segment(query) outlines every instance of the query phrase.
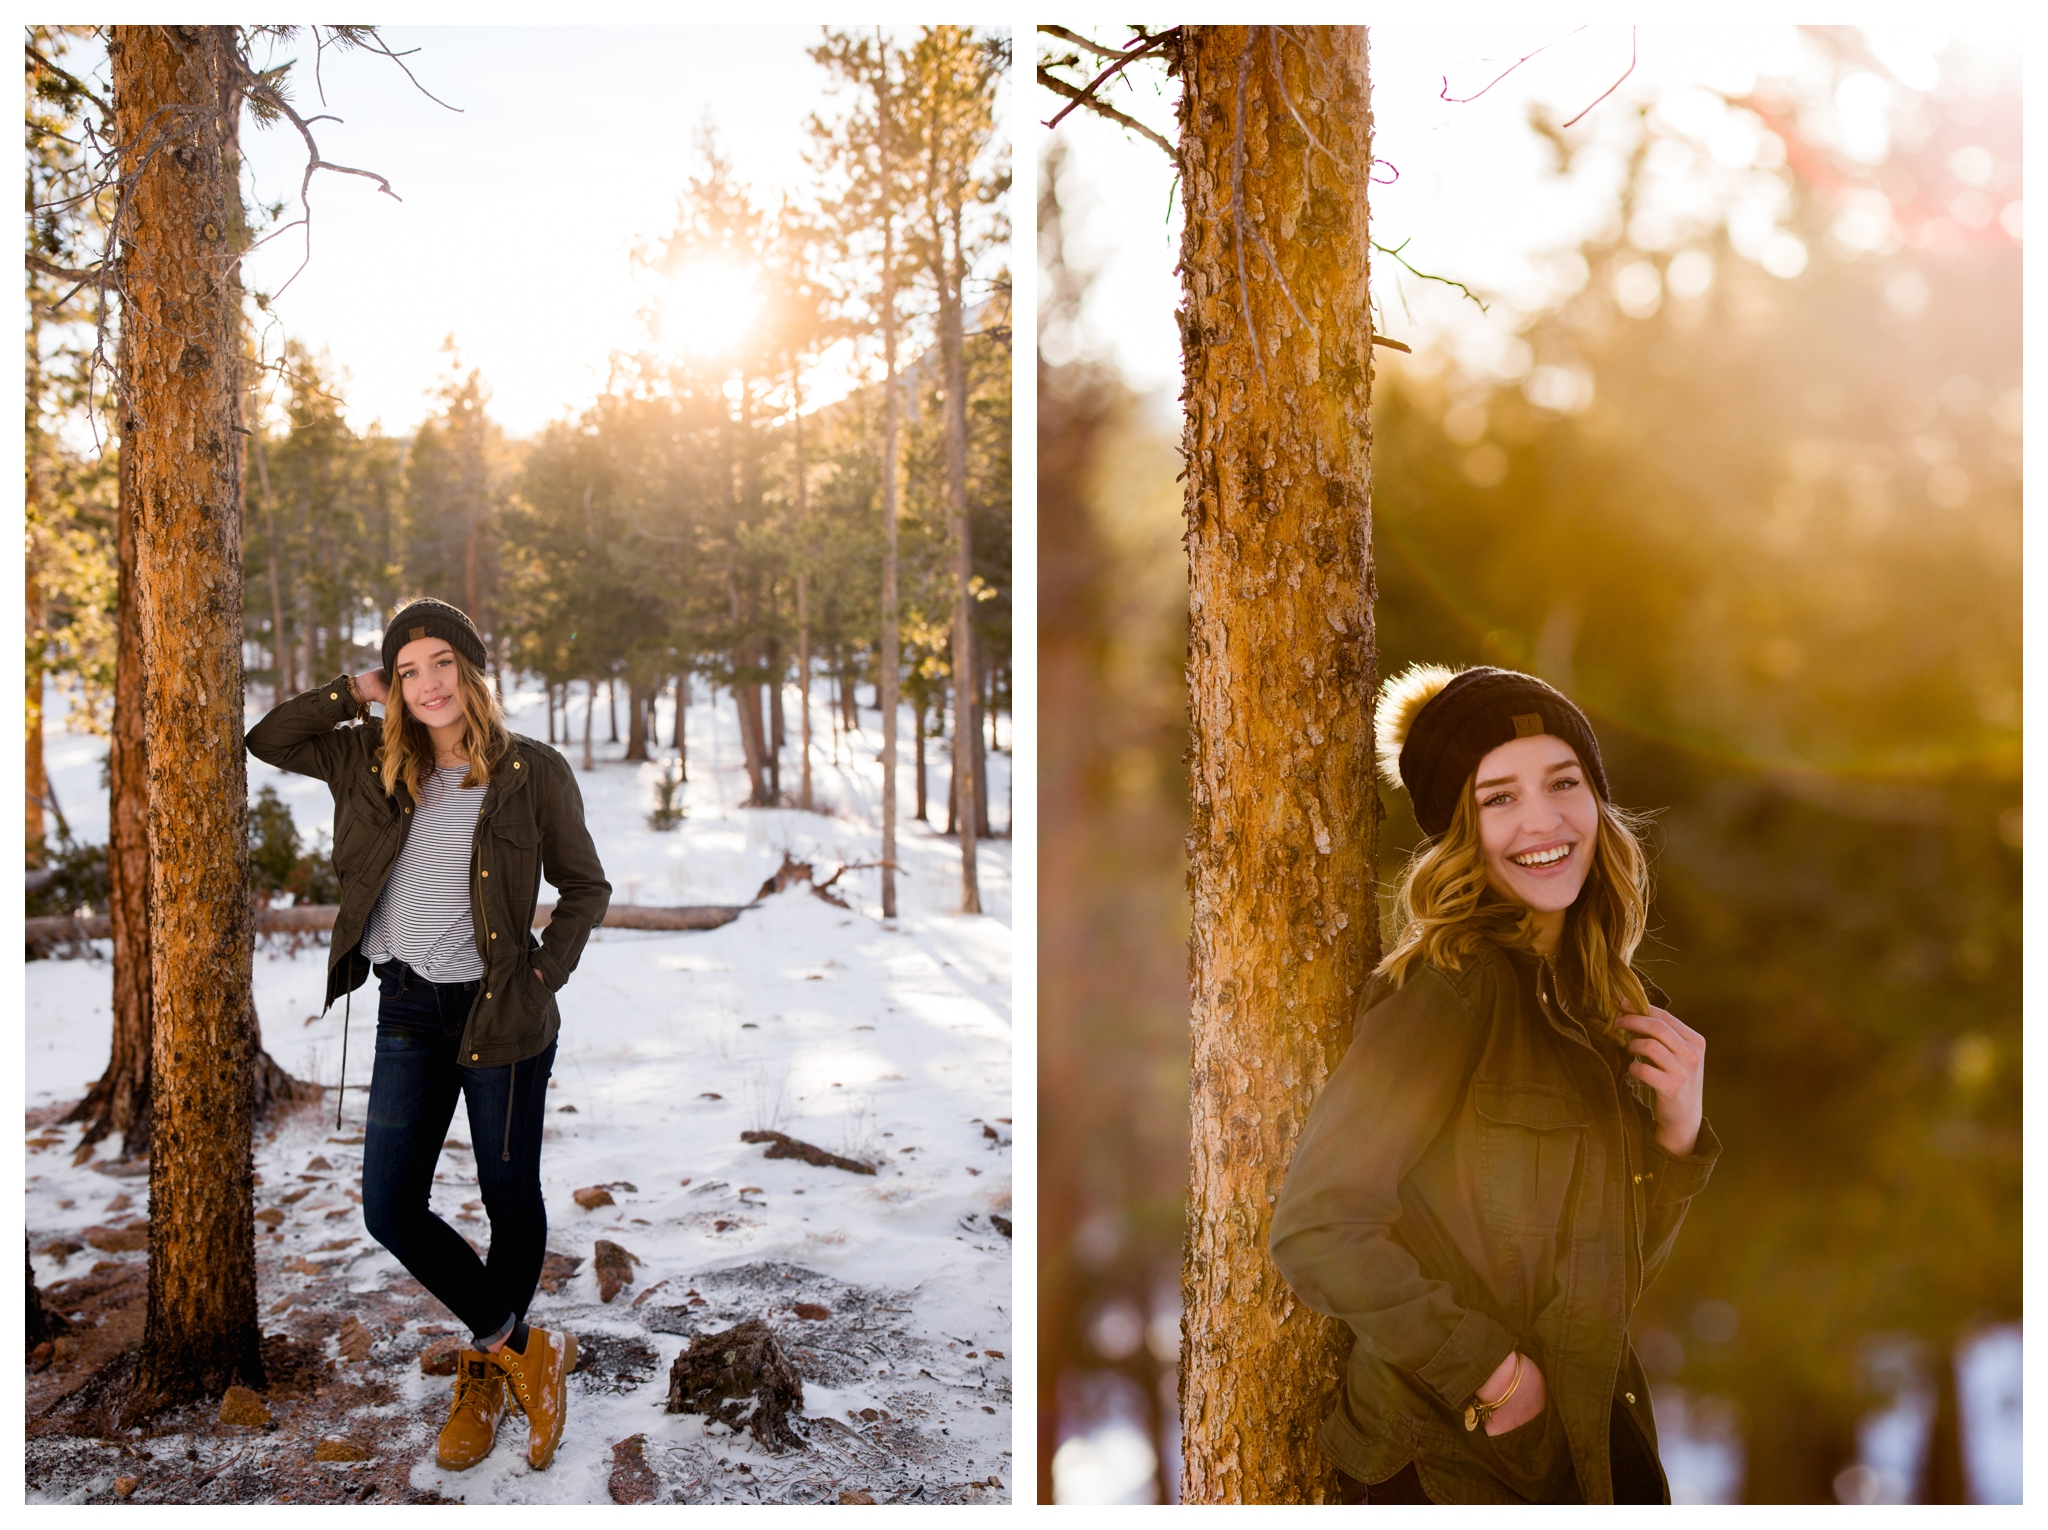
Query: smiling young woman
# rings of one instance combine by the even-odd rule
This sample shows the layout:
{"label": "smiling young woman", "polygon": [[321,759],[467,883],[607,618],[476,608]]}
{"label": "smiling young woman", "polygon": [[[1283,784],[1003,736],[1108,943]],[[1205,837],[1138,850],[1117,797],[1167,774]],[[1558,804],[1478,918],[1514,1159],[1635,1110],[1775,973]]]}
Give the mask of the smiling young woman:
{"label": "smiling young woman", "polygon": [[[342,891],[330,945],[328,1005],[376,974],[381,997],[365,1135],[362,1193],[366,1229],[473,1332],[476,1346],[460,1354],[451,1413],[436,1445],[439,1464],[460,1471],[486,1458],[509,1405],[528,1418],[528,1461],[537,1470],[549,1465],[560,1439],[576,1339],[525,1323],[545,1255],[546,1218],[539,1171],[545,1099],[561,1019],[556,999],[608,905],[610,888],[585,825],[574,773],[556,750],[507,730],[501,705],[484,675],[485,645],[464,612],[439,600],[417,600],[399,611],[384,634],[382,668],[333,681],[277,706],[248,733],[249,751],[268,764],[326,781],[335,797],[334,864]],[[436,1167],[458,1101],[465,1101],[491,1241],[487,1261],[428,1206]],[[530,934],[542,876],[559,894],[543,940]]]}
{"label": "smiling young woman", "polygon": [[1628,1321],[1720,1150],[1701,1108],[1705,1044],[1630,965],[1645,928],[1649,880],[1638,820],[1612,803],[1597,740],[1580,708],[1544,682],[1510,670],[1415,667],[1382,687],[1375,720],[1382,774],[1408,791],[1427,839],[1399,889],[1399,934],[1362,997],[1350,1050],[1313,1106],[1276,1208],[1270,1245],[1277,1266],[1306,1305],[1349,1322],[1356,1336],[1341,1402],[1318,1434],[1354,1502],[1668,1502],[1646,1380],[1628,1340]]}

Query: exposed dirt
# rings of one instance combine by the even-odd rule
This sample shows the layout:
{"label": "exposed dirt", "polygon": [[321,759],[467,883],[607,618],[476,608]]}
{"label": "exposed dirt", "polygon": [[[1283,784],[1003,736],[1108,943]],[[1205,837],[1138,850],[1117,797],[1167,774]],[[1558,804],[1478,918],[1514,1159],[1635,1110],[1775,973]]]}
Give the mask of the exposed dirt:
{"label": "exposed dirt", "polygon": [[[30,1357],[25,1389],[27,1501],[45,1503],[414,1503],[541,1500],[574,1491],[572,1501],[837,1503],[848,1491],[886,1502],[1008,1502],[1010,1489],[986,1469],[994,1463],[947,1432],[972,1411],[1009,1414],[1009,1368],[923,1330],[913,1317],[915,1293],[860,1289],[798,1265],[772,1261],[651,1278],[632,1297],[599,1303],[591,1280],[573,1273],[596,1249],[555,1256],[531,1320],[579,1335],[579,1365],[570,1380],[570,1433],[546,1483],[497,1462],[518,1457],[526,1425],[513,1414],[491,1462],[467,1475],[441,1473],[431,1459],[452,1383],[422,1373],[421,1356],[465,1341],[454,1319],[364,1236],[355,1191],[361,1145],[326,1135],[313,1113],[299,1113],[268,1134],[257,1155],[270,1180],[260,1185],[257,1252],[268,1424],[223,1424],[219,1397],[172,1411],[126,1433],[115,1425],[143,1326],[147,1251],[70,1254],[43,1299],[70,1324],[50,1348]],[[671,1362],[693,1336],[723,1332],[752,1319],[764,1323],[804,1383],[806,1412],[789,1414],[789,1447],[772,1454],[713,1420],[664,1414]],[[107,1198],[146,1199],[146,1178],[108,1176]],[[578,1469],[571,1448],[602,1460]],[[108,1225],[140,1221],[141,1205]]]}

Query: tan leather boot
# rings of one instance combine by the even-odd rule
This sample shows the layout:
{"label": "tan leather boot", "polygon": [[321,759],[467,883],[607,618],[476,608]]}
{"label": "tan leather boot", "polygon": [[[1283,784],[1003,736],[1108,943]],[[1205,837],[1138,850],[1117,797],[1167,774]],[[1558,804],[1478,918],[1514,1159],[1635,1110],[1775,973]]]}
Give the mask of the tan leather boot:
{"label": "tan leather boot", "polygon": [[573,1335],[554,1333],[529,1325],[528,1341],[523,1354],[507,1343],[494,1356],[507,1379],[515,1401],[529,1423],[528,1459],[535,1470],[544,1470],[550,1464],[560,1440],[566,1411],[566,1377],[575,1366],[578,1346]]}
{"label": "tan leather boot", "polygon": [[466,1470],[485,1459],[493,1448],[498,1428],[509,1404],[505,1374],[491,1354],[466,1348],[458,1357],[453,1405],[448,1419],[440,1433],[437,1446],[437,1461],[445,1470]]}

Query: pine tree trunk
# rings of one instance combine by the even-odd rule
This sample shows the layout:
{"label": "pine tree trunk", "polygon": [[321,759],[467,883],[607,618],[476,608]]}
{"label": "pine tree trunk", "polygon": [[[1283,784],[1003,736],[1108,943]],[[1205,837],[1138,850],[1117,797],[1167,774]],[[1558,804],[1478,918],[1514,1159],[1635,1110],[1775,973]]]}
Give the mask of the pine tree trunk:
{"label": "pine tree trunk", "polygon": [[649,712],[653,694],[649,686],[629,680],[629,710],[628,735],[625,759],[629,762],[646,762],[648,758]]}
{"label": "pine tree trunk", "polygon": [[812,787],[810,685],[811,681],[810,638],[808,614],[808,573],[798,572],[797,580],[798,621],[799,625],[798,654],[800,700],[801,766],[799,806],[805,811],[814,811]]}
{"label": "pine tree trunk", "polygon": [[976,716],[975,645],[972,628],[973,552],[966,491],[966,412],[964,362],[964,321],[960,282],[964,275],[956,217],[953,251],[940,280],[940,333],[945,395],[945,482],[955,541],[954,689],[955,693],[953,756],[955,811],[961,854],[961,913],[980,914],[976,836],[981,806],[976,757],[979,731]]}
{"label": "pine tree trunk", "polygon": [[782,659],[779,641],[771,638],[767,645],[770,678],[765,688],[768,705],[768,742],[767,759],[770,799],[775,802],[781,802],[779,769],[786,738],[784,710]]}
{"label": "pine tree trunk", "polygon": [[44,710],[45,682],[43,666],[45,609],[40,583],[32,569],[25,583],[25,625],[31,651],[25,677],[26,716],[25,741],[25,831],[29,865],[43,865],[45,825],[44,804],[49,794],[44,755]]}
{"label": "pine tree trunk", "polygon": [[914,737],[915,763],[915,816],[917,820],[929,824],[928,811],[926,761],[926,733],[925,706],[921,698],[915,706],[916,731]]}
{"label": "pine tree trunk", "polygon": [[[974,717],[971,731],[974,742],[974,780],[976,811],[976,833],[979,838],[993,837],[990,826],[987,768],[987,739],[984,724],[983,687],[978,683],[975,688]],[[988,667],[985,657],[977,644],[977,666],[985,673]]]}
{"label": "pine tree trunk", "polygon": [[[154,1053],[148,1299],[131,1414],[222,1389],[234,1380],[263,1385],[256,1310],[252,1190],[251,922],[243,720],[241,520],[242,486],[239,250],[243,242],[236,131],[239,101],[228,80],[237,40],[233,27],[115,27],[109,44],[130,221],[122,244],[124,459],[131,458],[146,716]],[[154,134],[166,135],[165,152],[148,153]]]}
{"label": "pine tree trunk", "polygon": [[607,678],[605,682],[609,720],[609,742],[613,744],[619,743],[618,723],[616,701],[616,678]]}
{"label": "pine tree trunk", "polygon": [[109,802],[108,886],[112,949],[112,1039],[108,1068],[67,1119],[87,1122],[82,1150],[114,1132],[123,1133],[123,1157],[146,1158],[151,1146],[152,1025],[145,710],[140,603],[137,591],[135,498],[131,484],[130,415],[121,410],[122,445],[118,462],[117,537],[117,631],[115,693],[108,752]]}
{"label": "pine tree trunk", "polygon": [[1826,1396],[1788,1372],[1748,1398],[1751,1425],[1746,1433],[1743,1501],[1753,1504],[1835,1504],[1834,1480],[1841,1471],[1856,1462],[1859,1454],[1855,1410],[1845,1407],[1841,1398]]}
{"label": "pine tree trunk", "polygon": [[1958,1505],[1971,1502],[1964,1461],[1956,1346],[1952,1343],[1940,1343],[1934,1349],[1936,1402],[1925,1456],[1918,1500],[1929,1504]]}
{"label": "pine tree trunk", "polygon": [[583,734],[582,769],[587,772],[594,770],[593,738],[594,705],[598,687],[598,680],[593,676],[587,681],[588,691],[586,702],[586,714]]}
{"label": "pine tree trunk", "polygon": [[[896,262],[894,209],[886,199],[880,211],[883,239],[884,424],[880,458],[883,471],[882,513],[884,529],[878,695],[882,727],[882,771],[880,896],[883,918],[897,917],[896,859],[899,678],[900,658],[899,530],[897,458],[898,400],[895,374],[896,352]],[[882,80],[878,90],[877,117],[885,182],[890,164],[889,139],[891,104],[887,98],[887,51],[882,50]]]}
{"label": "pine tree trunk", "polygon": [[[1187,549],[1190,559],[1192,1141],[1182,1348],[1183,1500],[1190,1503],[1331,1502],[1335,1478],[1312,1436],[1334,1403],[1350,1335],[1297,1303],[1266,1255],[1270,1212],[1310,1105],[1348,1043],[1353,1005],[1379,954],[1374,870],[1378,817],[1368,704],[1375,678],[1369,494],[1368,170],[1372,162],[1365,30],[1345,27],[1187,27],[1180,43],[1180,159],[1187,210],[1182,251]],[[1316,149],[1290,116],[1288,99],[1329,153]],[[1288,291],[1275,277],[1267,249],[1278,255]]]}
{"label": "pine tree trunk", "polygon": [[690,697],[690,672],[686,669],[677,675],[675,687],[676,697],[672,746],[677,750],[680,779],[687,781],[686,712]]}

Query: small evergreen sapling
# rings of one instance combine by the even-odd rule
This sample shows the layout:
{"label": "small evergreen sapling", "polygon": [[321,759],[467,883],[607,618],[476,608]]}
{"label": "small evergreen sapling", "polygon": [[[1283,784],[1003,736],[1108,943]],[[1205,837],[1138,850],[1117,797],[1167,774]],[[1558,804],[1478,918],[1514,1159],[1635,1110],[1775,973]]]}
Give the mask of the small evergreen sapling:
{"label": "small evergreen sapling", "polygon": [[656,805],[648,820],[650,827],[657,831],[672,831],[686,816],[685,810],[679,799],[684,780],[678,762],[671,762],[656,784]]}

